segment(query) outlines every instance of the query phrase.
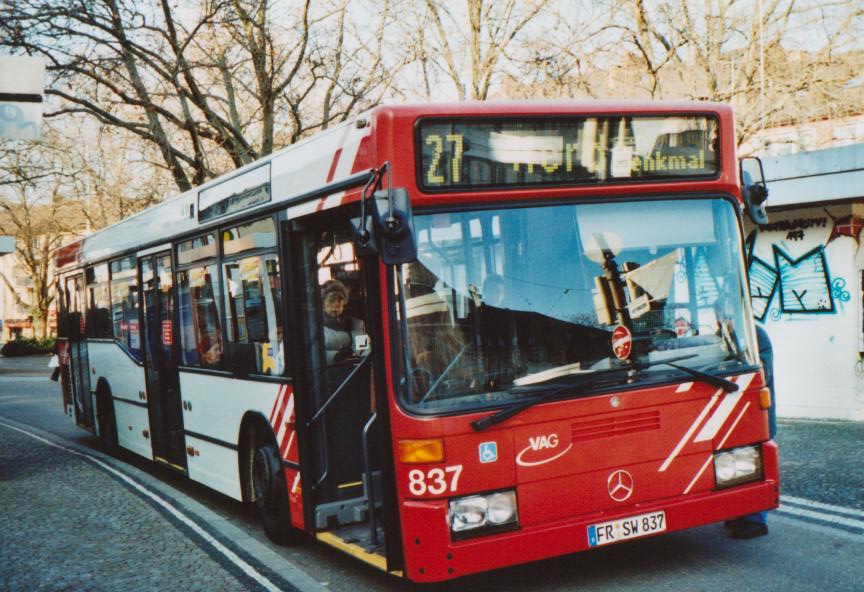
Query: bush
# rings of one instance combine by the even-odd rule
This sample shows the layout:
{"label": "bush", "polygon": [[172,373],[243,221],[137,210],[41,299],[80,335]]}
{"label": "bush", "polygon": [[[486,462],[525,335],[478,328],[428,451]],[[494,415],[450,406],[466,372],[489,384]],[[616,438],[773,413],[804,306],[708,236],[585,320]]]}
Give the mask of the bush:
{"label": "bush", "polygon": [[7,357],[47,354],[53,353],[55,346],[56,338],[26,338],[9,341],[0,348],[0,355]]}

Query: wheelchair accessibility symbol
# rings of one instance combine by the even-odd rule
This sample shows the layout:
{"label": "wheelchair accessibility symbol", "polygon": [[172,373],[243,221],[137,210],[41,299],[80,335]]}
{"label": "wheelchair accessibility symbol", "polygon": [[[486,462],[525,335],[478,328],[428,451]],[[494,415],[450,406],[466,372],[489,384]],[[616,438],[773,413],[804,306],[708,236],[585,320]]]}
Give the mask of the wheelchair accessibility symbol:
{"label": "wheelchair accessibility symbol", "polygon": [[497,442],[484,442],[479,445],[479,458],[481,463],[488,463],[497,461],[498,456],[497,453]]}

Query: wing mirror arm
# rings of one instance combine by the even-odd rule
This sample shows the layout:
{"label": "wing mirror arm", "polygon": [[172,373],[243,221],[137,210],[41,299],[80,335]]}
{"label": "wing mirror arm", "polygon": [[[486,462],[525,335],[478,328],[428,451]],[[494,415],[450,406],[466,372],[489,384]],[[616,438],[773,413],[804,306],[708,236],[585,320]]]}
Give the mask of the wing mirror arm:
{"label": "wing mirror arm", "polygon": [[740,171],[742,194],[748,215],[753,222],[758,225],[763,225],[768,223],[766,208],[768,196],[768,190],[761,160],[757,157],[746,157],[740,160]]}
{"label": "wing mirror arm", "polygon": [[[364,188],[361,198],[360,217],[352,220],[357,251],[361,255],[370,255],[379,252],[384,263],[388,265],[395,265],[413,262],[418,258],[409,195],[405,188],[393,188],[390,183],[391,173],[389,161],[380,167]],[[387,172],[387,189],[374,189],[381,186],[381,180]],[[366,210],[367,200],[372,202],[372,215],[367,217]]]}

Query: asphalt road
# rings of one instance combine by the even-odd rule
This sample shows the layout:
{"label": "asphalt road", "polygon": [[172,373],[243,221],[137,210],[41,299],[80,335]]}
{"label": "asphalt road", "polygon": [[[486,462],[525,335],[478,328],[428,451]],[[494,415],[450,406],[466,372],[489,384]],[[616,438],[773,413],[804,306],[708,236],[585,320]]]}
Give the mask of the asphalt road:
{"label": "asphalt road", "polygon": [[[0,590],[291,590],[410,590],[414,586],[375,570],[324,545],[312,542],[291,549],[270,545],[249,508],[127,453],[111,459],[98,452],[94,438],[80,429],[62,412],[58,387],[47,379],[47,358],[0,359]],[[769,536],[747,541],[730,540],[719,524],[466,578],[443,587],[452,590],[693,590],[864,590],[864,454],[864,425],[858,423],[781,421],[778,436],[781,452],[782,508],[771,515]]]}

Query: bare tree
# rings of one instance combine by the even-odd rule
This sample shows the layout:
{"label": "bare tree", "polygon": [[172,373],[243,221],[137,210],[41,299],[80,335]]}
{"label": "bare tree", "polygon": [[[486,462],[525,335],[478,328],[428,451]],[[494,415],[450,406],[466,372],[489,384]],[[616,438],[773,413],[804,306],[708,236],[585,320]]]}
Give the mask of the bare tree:
{"label": "bare tree", "polygon": [[[10,49],[46,58],[50,81],[46,92],[53,107],[44,116],[54,118],[83,113],[102,124],[119,129],[157,148],[160,162],[181,191],[255,159],[379,100],[382,90],[393,78],[385,69],[382,29],[394,17],[387,4],[379,12],[375,38],[348,16],[348,1],[312,3],[308,0],[281,3],[270,0],[183,0],[175,13],[175,3],[161,0],[155,6],[130,0],[5,0],[0,11],[0,43]],[[329,33],[335,22],[340,34],[334,48]]]}
{"label": "bare tree", "polygon": [[[508,60],[507,52],[527,26],[534,21],[549,4],[549,0],[516,1],[466,0],[464,5],[454,6],[454,3],[437,0],[425,0],[425,10],[417,11],[417,26],[411,29],[424,31],[423,40],[429,43],[419,58],[424,76],[424,83],[427,89],[432,87],[430,66],[445,76],[452,84],[459,99],[486,100],[501,71],[502,63]],[[427,28],[434,32],[431,39],[427,38]]]}
{"label": "bare tree", "polygon": [[[21,174],[19,182],[6,184],[0,197],[0,234],[7,234],[16,237],[16,250],[13,256],[19,273],[17,277],[9,277],[0,271],[0,279],[10,290],[16,303],[27,310],[33,319],[37,334],[46,337],[48,312],[54,298],[50,285],[52,254],[72,232],[71,220],[67,212],[67,205],[62,196],[62,180],[59,176],[43,177],[37,182],[24,172],[30,168],[29,155],[20,150],[13,157],[5,159],[3,169],[7,178]],[[27,291],[19,290],[22,277]]]}
{"label": "bare tree", "polygon": [[[586,36],[584,28],[570,25],[556,27],[534,47],[537,67],[534,86],[514,84],[517,96],[578,96],[626,98],[711,100],[731,103],[736,111],[738,142],[743,143],[757,135],[761,127],[861,111],[863,85],[849,85],[861,63],[860,29],[864,23],[864,6],[853,0],[838,0],[828,3],[811,0],[720,0],[698,4],[684,0],[610,0],[594,5],[607,13],[607,18],[595,19],[594,37]],[[578,2],[574,0],[564,7],[572,12]],[[570,49],[584,50],[575,56]],[[586,53],[586,39],[592,39]]]}

